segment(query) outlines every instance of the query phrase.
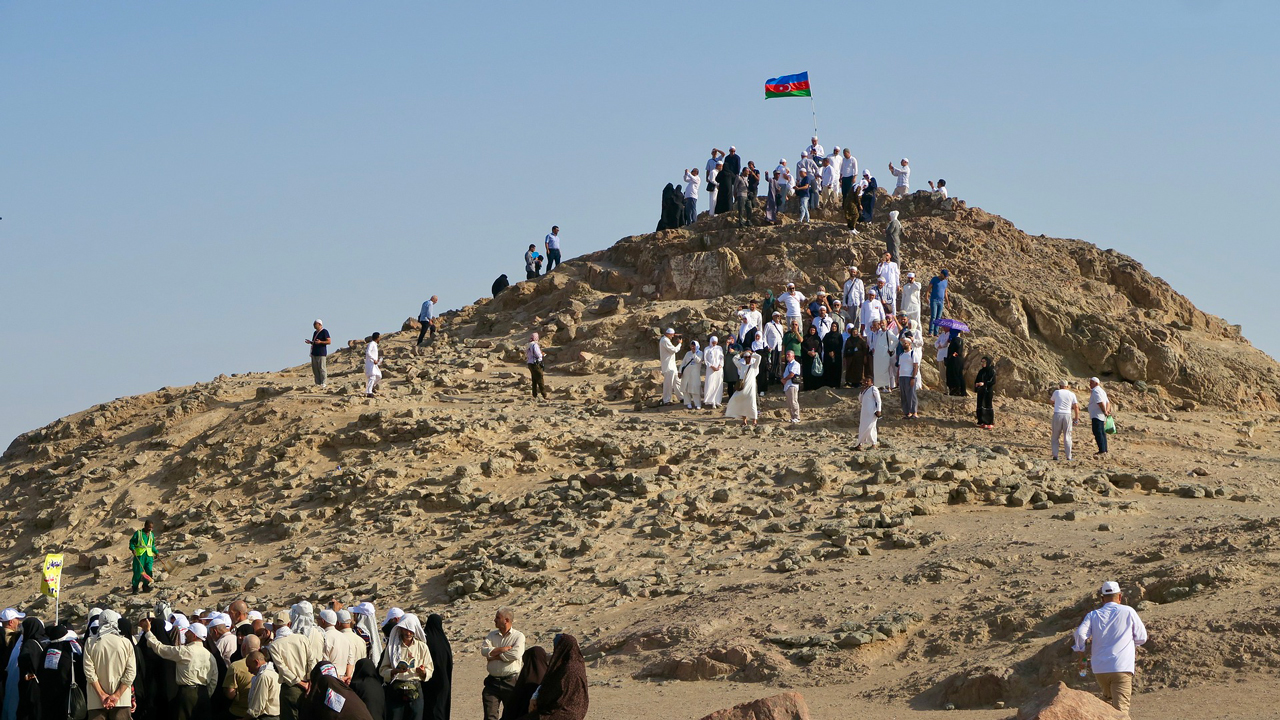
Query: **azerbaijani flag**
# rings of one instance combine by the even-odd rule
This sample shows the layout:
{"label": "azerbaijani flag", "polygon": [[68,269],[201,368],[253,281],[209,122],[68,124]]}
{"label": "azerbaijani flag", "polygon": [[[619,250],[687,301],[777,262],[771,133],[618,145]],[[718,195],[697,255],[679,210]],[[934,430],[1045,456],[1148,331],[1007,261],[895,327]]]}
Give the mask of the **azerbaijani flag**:
{"label": "azerbaijani flag", "polygon": [[798,74],[788,75],[766,80],[765,85],[765,93],[766,99],[780,97],[797,96],[795,97],[812,96],[807,71]]}

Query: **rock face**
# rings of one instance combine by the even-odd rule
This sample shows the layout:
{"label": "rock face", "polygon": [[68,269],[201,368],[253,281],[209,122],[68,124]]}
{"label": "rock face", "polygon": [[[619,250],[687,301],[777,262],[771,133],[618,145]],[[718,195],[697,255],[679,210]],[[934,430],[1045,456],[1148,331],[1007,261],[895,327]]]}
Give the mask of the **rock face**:
{"label": "rock face", "polygon": [[1126,720],[1127,716],[1092,694],[1068,688],[1065,684],[1060,682],[1055,686],[1047,687],[1037,693],[1020,707],[1015,720]]}
{"label": "rock face", "polygon": [[799,693],[790,692],[745,703],[709,714],[700,720],[809,720],[810,715],[805,701]]}
{"label": "rock face", "polygon": [[[1242,339],[1238,327],[1202,312],[1132,258],[1082,241],[1029,236],[1003,218],[921,191],[903,198],[879,197],[876,222],[855,237],[836,222],[795,223],[788,216],[781,225],[738,228],[735,215],[701,219],[689,227],[624,238],[610,248],[575,259],[564,270],[533,283],[520,283],[488,308],[504,312],[524,304],[525,315],[551,316],[569,296],[612,315],[624,302],[629,311],[656,300],[654,324],[696,320],[675,315],[677,303],[686,313],[705,312],[719,327],[688,322],[682,328],[688,336],[733,326],[732,310],[748,298],[779,292],[791,281],[810,296],[820,285],[839,296],[847,264],[859,265],[864,278],[872,277],[883,248],[881,225],[889,210],[899,210],[904,227],[901,270],[915,272],[924,292],[925,314],[930,279],[945,267],[952,273],[951,297],[945,314],[966,321],[974,330],[968,338],[966,375],[971,383],[985,354],[994,358],[1000,374],[997,394],[1043,400],[1062,378],[1102,377],[1105,383],[1126,383],[1137,389],[1142,402],[1128,404],[1128,409],[1175,409],[1185,400],[1213,406],[1256,409],[1280,409],[1280,365]],[[575,334],[593,352],[610,339],[607,355],[650,354],[652,326],[635,322],[610,325]]]}

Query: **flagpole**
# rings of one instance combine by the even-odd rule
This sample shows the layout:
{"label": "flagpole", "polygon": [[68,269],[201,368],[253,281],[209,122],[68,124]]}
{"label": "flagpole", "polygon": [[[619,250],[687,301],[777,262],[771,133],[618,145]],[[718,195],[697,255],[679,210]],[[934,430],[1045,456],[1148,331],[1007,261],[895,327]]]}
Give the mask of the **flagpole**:
{"label": "flagpole", "polygon": [[811,110],[813,115],[814,133],[816,136],[818,133],[818,128],[816,118],[816,107],[814,103],[813,97],[810,91],[811,106]]}

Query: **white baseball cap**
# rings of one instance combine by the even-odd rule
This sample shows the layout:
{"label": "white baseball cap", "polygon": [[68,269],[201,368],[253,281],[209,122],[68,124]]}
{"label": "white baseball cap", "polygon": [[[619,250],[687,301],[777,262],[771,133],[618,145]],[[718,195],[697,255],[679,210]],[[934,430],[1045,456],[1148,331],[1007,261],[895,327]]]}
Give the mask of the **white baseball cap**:
{"label": "white baseball cap", "polygon": [[1107,581],[1102,584],[1100,592],[1103,595],[1112,595],[1119,594],[1121,591],[1119,584],[1113,581]]}
{"label": "white baseball cap", "polygon": [[18,611],[14,608],[10,607],[0,611],[0,622],[8,622],[14,619],[25,619],[26,614]]}
{"label": "white baseball cap", "polygon": [[208,632],[207,628],[203,625],[197,623],[189,626],[187,630],[195,635],[201,640],[205,640],[207,638]]}
{"label": "white baseball cap", "polygon": [[265,620],[261,612],[256,610],[251,610],[248,614],[248,620],[252,621],[256,621]]}

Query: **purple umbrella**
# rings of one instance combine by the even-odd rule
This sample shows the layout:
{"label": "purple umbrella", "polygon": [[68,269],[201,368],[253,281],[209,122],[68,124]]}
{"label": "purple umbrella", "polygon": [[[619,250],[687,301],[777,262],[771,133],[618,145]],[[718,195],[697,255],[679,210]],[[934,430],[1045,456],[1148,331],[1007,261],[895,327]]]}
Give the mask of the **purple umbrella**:
{"label": "purple umbrella", "polygon": [[956,319],[946,318],[942,318],[937,321],[937,326],[940,327],[955,330],[959,332],[969,332],[970,330],[969,326],[965,323]]}

